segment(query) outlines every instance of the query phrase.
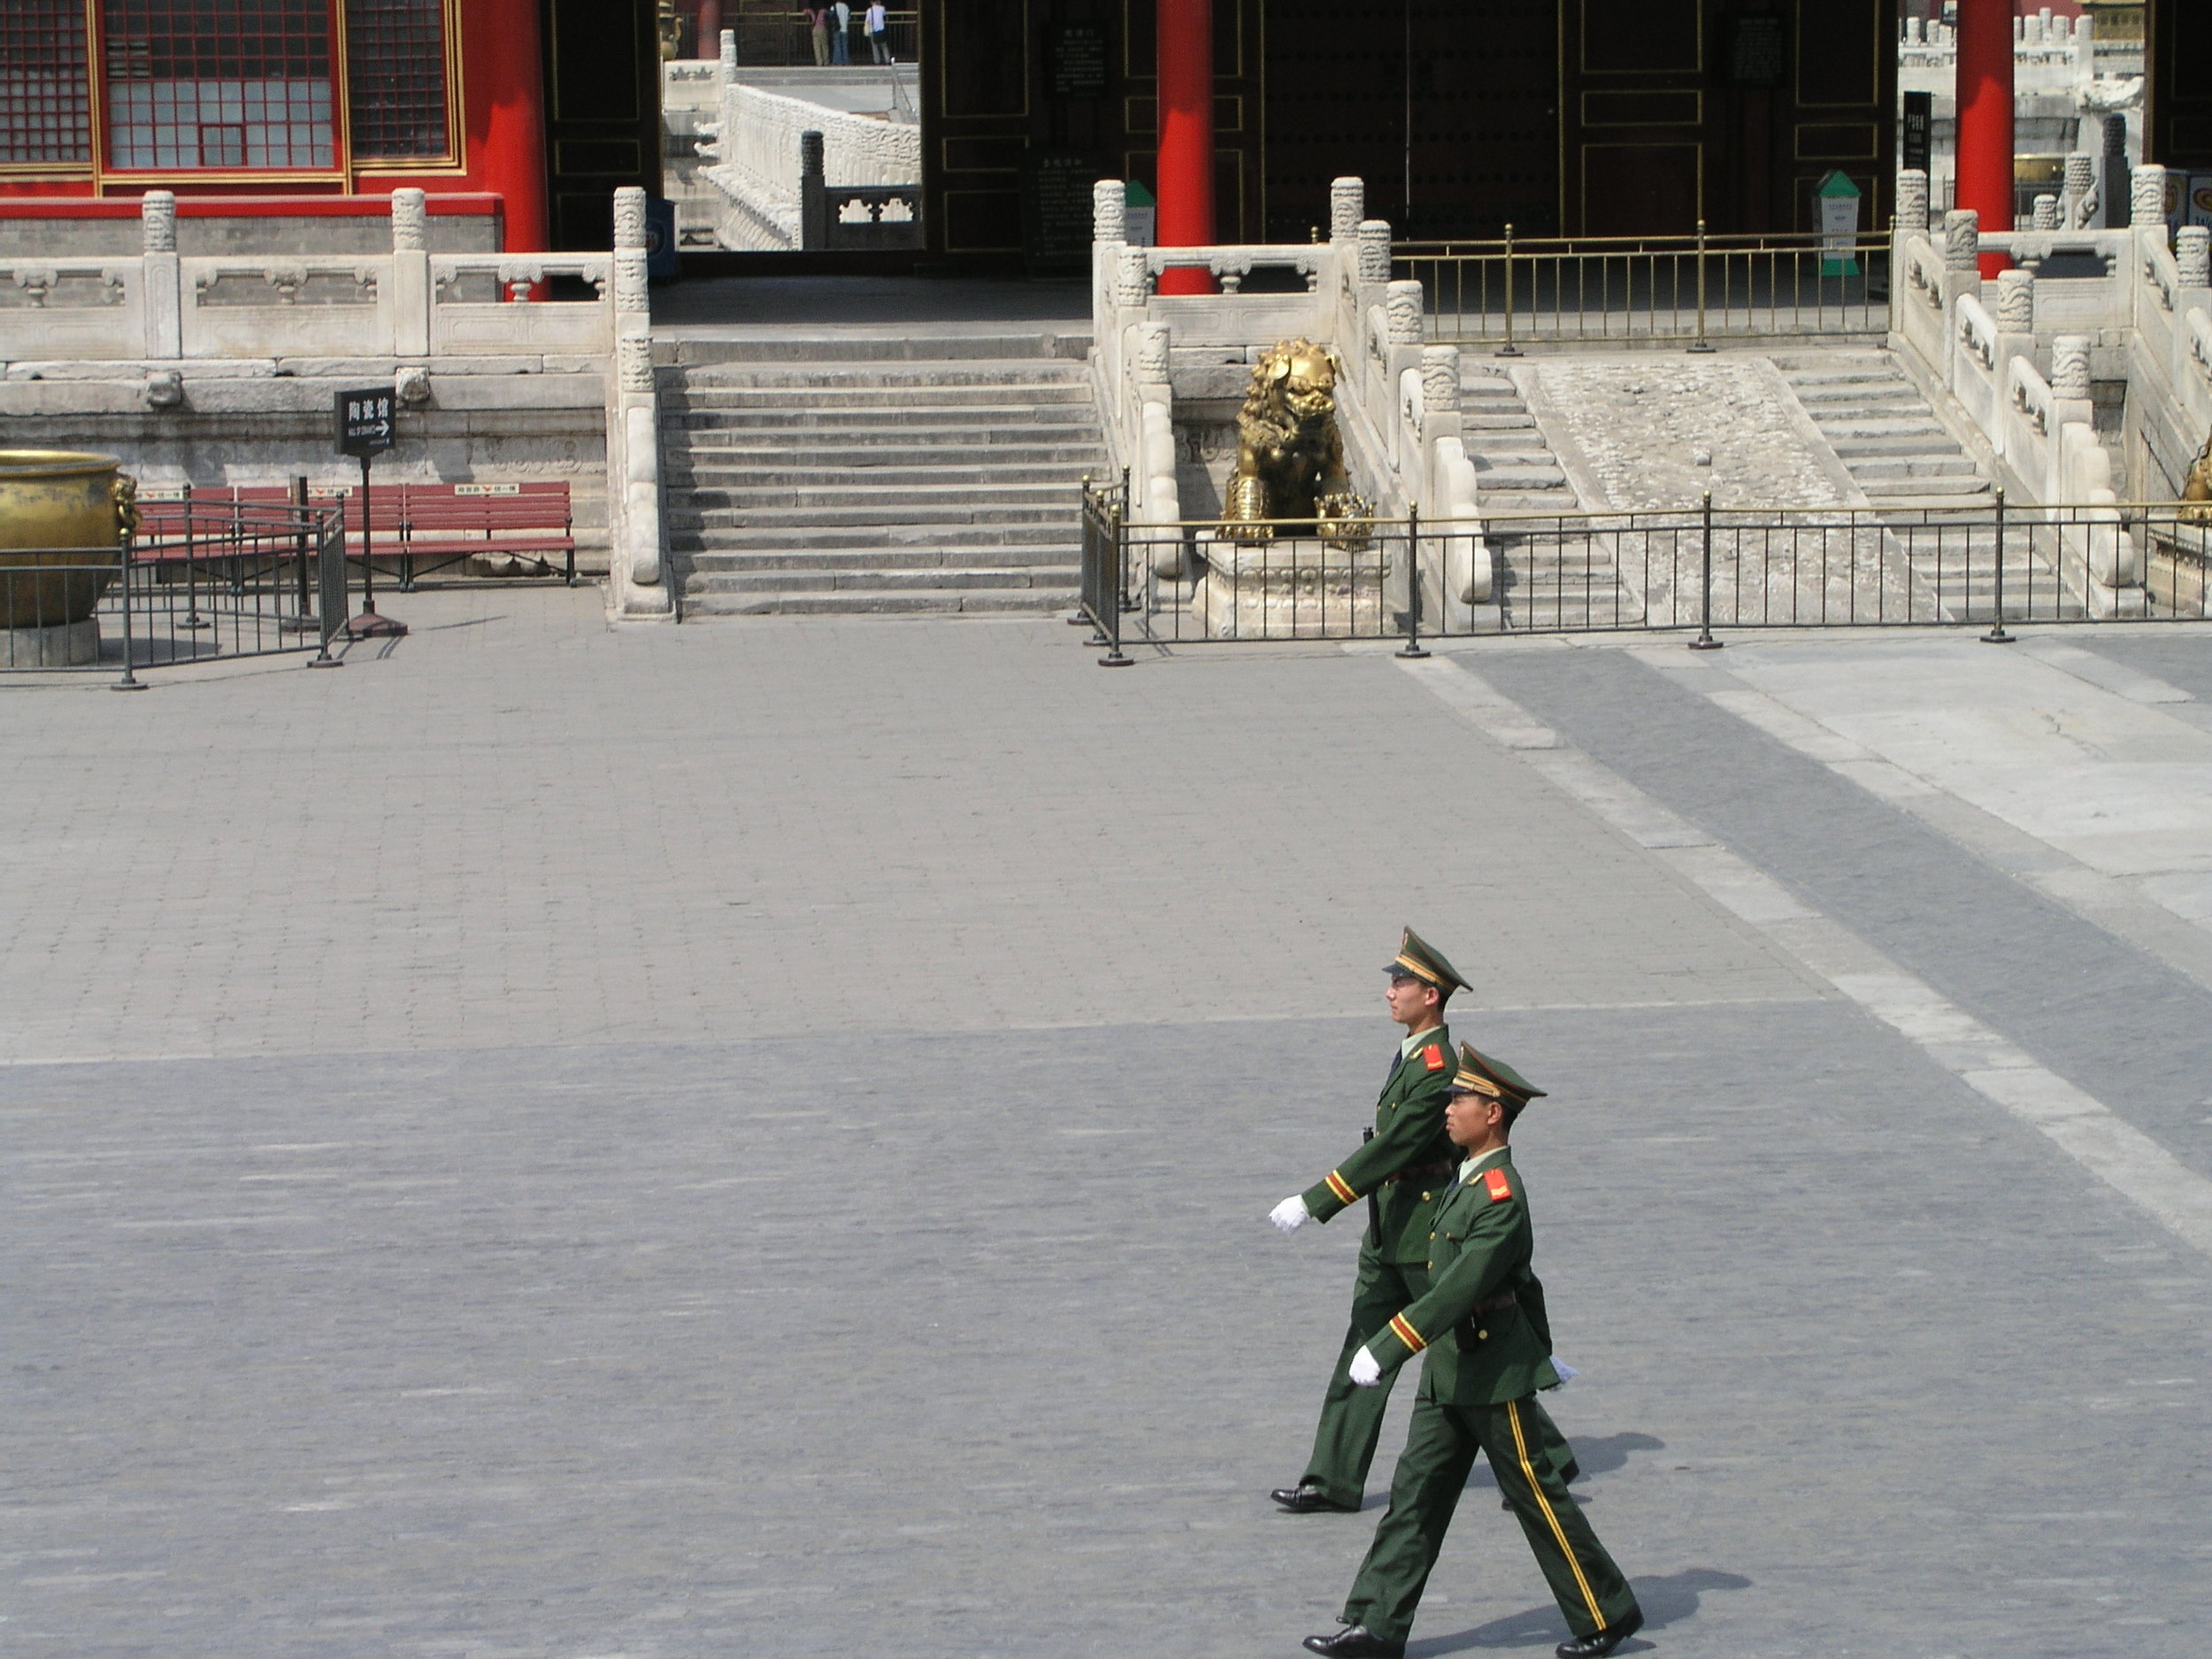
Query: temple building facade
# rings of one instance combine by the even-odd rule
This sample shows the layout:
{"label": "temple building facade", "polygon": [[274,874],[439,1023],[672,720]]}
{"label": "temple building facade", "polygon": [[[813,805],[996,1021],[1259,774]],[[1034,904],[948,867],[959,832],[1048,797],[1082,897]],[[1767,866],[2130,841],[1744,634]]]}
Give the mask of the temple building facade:
{"label": "temple building facade", "polygon": [[[1159,188],[1162,133],[1177,119],[1210,159],[1211,234],[1219,242],[1303,241],[1327,219],[1328,180],[1348,173],[1367,180],[1371,206],[1408,237],[1600,236],[1811,230],[1815,184],[1839,170],[1862,190],[1869,229],[1885,222],[1897,158],[1900,0],[1402,0],[1377,9],[1327,0],[926,0],[893,16],[895,55],[920,61],[911,98],[889,80],[882,117],[919,127],[918,180],[838,180],[833,141],[830,182],[912,183],[920,208],[910,247],[888,235],[848,261],[888,268],[924,260],[1008,265],[1074,232],[1087,174]],[[12,0],[0,13],[0,198],[104,201],[159,187],[180,195],[280,198],[288,204],[383,195],[402,185],[488,199],[507,250],[605,248],[611,191],[627,184],[667,195],[663,58],[729,59],[741,71],[843,73],[857,85],[879,69],[858,59],[818,73],[797,9],[749,0]],[[2212,6],[2151,0],[2135,11],[2147,40],[2143,158],[2212,173]],[[1163,40],[1172,55],[1210,42],[1210,102],[1163,100]],[[841,97],[833,107],[877,119],[866,103]]]}

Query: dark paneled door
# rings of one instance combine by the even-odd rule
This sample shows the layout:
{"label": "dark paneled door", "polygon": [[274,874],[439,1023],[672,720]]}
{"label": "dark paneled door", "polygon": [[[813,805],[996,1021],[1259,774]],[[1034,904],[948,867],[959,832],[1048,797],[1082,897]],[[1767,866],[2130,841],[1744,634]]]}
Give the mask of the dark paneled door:
{"label": "dark paneled door", "polygon": [[1326,219],[1328,180],[1347,173],[1366,180],[1369,213],[1391,219],[1402,235],[1421,238],[1494,236],[1509,222],[1523,234],[1555,234],[1559,212],[1557,0],[1409,0],[1361,12],[1333,0],[1271,0],[1266,10],[1268,232],[1277,239],[1301,240]]}
{"label": "dark paneled door", "polygon": [[604,250],[611,245],[611,192],[623,186],[641,186],[651,195],[660,194],[660,71],[653,0],[544,0],[546,115],[551,242],[556,249]]}

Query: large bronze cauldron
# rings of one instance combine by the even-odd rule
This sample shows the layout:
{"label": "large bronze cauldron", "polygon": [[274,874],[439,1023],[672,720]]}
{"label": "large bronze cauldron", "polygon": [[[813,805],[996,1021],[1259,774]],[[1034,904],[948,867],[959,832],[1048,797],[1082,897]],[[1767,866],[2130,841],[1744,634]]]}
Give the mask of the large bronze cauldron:
{"label": "large bronze cauldron", "polygon": [[[121,475],[116,457],[88,453],[0,449],[0,628],[54,628],[90,618],[101,595],[119,572],[119,544],[136,523],[134,480]],[[33,573],[48,565],[88,567]]]}

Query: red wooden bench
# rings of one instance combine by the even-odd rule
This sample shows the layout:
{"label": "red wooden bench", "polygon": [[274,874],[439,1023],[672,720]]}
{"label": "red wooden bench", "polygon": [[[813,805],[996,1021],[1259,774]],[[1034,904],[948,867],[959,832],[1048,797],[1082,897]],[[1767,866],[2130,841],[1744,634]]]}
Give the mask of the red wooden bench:
{"label": "red wooden bench", "polygon": [[485,555],[502,556],[534,564],[540,574],[553,574],[555,555],[559,557],[567,586],[575,585],[576,563],[569,483],[565,480],[502,483],[405,484],[399,552],[400,588],[412,588],[427,559],[429,572]]}
{"label": "red wooden bench", "polygon": [[[568,586],[575,586],[576,565],[570,487],[565,480],[504,483],[393,484],[371,487],[369,551],[396,563],[400,588],[411,591],[422,576],[480,556],[502,556],[534,564],[541,575],[561,571]],[[211,518],[220,524],[226,510],[235,507],[248,529],[255,527],[255,509],[290,506],[293,495],[287,486],[195,486],[187,492],[150,492],[140,500],[141,526],[134,544],[134,560],[159,564],[180,562],[192,556],[196,536],[187,536],[188,511],[203,534]],[[348,555],[357,560],[364,552],[360,509],[351,487],[310,488],[310,505],[344,502]]]}

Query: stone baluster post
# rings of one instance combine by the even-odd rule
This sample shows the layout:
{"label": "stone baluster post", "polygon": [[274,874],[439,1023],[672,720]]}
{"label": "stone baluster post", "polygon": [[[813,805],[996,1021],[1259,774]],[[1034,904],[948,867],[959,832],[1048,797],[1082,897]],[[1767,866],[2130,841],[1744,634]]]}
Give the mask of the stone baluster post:
{"label": "stone baluster post", "polygon": [[2212,285],[2212,230],[2203,226],[2192,225],[2181,227],[2176,234],[2175,256],[2180,280],[2185,287],[2202,288]]}
{"label": "stone baluster post", "polygon": [[645,193],[635,186],[615,191],[613,270],[614,355],[609,439],[611,498],[619,490],[618,516],[611,511],[616,534],[611,598],[618,614],[635,617],[666,616],[673,605],[664,570],[657,396],[650,334],[649,288],[646,273],[647,224]]}
{"label": "stone baluster post", "polygon": [[1422,284],[1415,280],[1387,281],[1385,290],[1384,307],[1388,342],[1394,345],[1417,345],[1421,340],[1424,293]]}
{"label": "stone baluster post", "polygon": [[1126,242],[1126,188],[1123,180],[1099,180],[1094,186],[1094,243],[1122,243]]}
{"label": "stone baluster post", "polygon": [[1147,266],[1147,254],[1145,249],[1123,246],[1115,270],[1115,299],[1119,306],[1132,309],[1141,308],[1146,304],[1150,290],[1150,280]]}
{"label": "stone baluster post", "polygon": [[808,129],[800,134],[800,180],[802,248],[809,250],[826,248],[828,242],[828,211],[825,169],[825,139],[820,130]]}
{"label": "stone baluster post", "polygon": [[2053,342],[2051,387],[2055,400],[2055,420],[2059,428],[2070,422],[2093,426],[2093,410],[2091,373],[2091,341],[2087,335],[2058,335]]}
{"label": "stone baluster post", "polygon": [[2032,336],[2034,330],[2034,274],[2027,270],[2015,269],[2001,273],[1998,279],[1998,291],[1994,316],[2002,334]]}
{"label": "stone baluster post", "polygon": [[2033,229],[2039,232],[2052,232],[2061,228],[2061,204],[2059,196],[2043,192],[2034,196],[2032,223]]}
{"label": "stone baluster post", "polygon": [[1357,237],[1364,212],[1364,187],[1363,179],[1350,176],[1335,178],[1331,183],[1329,238],[1333,242],[1350,242]]}
{"label": "stone baluster post", "polygon": [[2078,151],[2065,157],[2063,165],[2063,187],[2060,201],[2062,227],[2070,229],[2092,228],[2101,220],[2101,203],[2097,187],[2097,157]]}
{"label": "stone baluster post", "polygon": [[2139,228],[2155,233],[2162,243],[2166,236],[2167,169],[2162,165],[2152,164],[2136,167],[2132,172],[2130,197],[2131,224]]}
{"label": "stone baluster post", "polygon": [[1356,280],[1363,287],[1386,284],[1389,280],[1391,249],[1391,227],[1386,220],[1371,219],[1361,220],[1356,227],[1357,247]]}
{"label": "stone baluster post", "polygon": [[1903,169],[1897,174],[1896,193],[1896,221],[1899,231],[1927,231],[1930,220],[1930,186],[1927,172],[1920,169]]}
{"label": "stone baluster post", "polygon": [[146,357],[159,360],[174,360],[182,357],[182,288],[176,234],[176,197],[168,190],[148,190],[142,198],[142,294]]}
{"label": "stone baluster post", "polygon": [[1975,272],[1978,268],[1979,248],[1978,215],[1974,210],[1954,210],[1947,211],[1944,221],[1944,250],[1946,269],[1953,273]]}
{"label": "stone baluster post", "polygon": [[735,29],[725,28],[718,32],[718,83],[725,86],[734,84],[739,68],[737,35]]}
{"label": "stone baluster post", "polygon": [[431,355],[433,290],[428,249],[427,195],[422,188],[398,188],[390,196],[393,275],[391,303],[394,354],[401,357],[425,357]]}

